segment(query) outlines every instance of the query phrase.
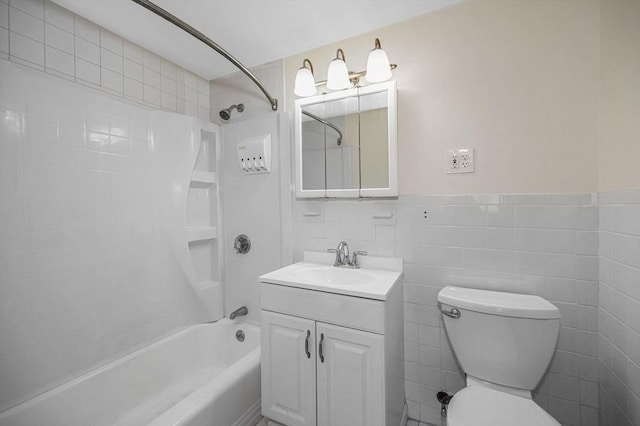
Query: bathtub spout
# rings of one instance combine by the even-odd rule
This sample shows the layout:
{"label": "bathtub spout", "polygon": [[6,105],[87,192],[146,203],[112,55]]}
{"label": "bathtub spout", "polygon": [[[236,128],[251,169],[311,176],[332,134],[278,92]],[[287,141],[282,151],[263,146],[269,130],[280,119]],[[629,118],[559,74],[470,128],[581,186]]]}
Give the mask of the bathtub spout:
{"label": "bathtub spout", "polygon": [[239,316],[244,316],[248,314],[248,310],[246,306],[242,306],[234,311],[229,315],[229,318],[232,320]]}

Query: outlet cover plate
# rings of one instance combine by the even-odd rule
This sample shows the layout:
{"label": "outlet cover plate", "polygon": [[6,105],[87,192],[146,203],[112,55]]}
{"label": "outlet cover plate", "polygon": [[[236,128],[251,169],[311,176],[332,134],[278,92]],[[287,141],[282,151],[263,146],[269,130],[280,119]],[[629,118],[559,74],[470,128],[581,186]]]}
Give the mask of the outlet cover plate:
{"label": "outlet cover plate", "polygon": [[458,149],[448,150],[446,154],[446,169],[448,174],[470,173],[474,172],[474,150],[471,148]]}

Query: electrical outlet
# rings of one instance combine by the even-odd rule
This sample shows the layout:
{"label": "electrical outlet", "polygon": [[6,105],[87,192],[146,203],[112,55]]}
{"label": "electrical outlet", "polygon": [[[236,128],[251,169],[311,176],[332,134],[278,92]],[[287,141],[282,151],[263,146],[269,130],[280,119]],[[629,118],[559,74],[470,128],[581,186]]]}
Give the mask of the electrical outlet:
{"label": "electrical outlet", "polygon": [[464,148],[447,151],[447,158],[446,162],[447,166],[447,174],[470,173],[474,171],[474,152],[472,148]]}
{"label": "electrical outlet", "polygon": [[448,169],[453,170],[455,170],[459,168],[459,160],[458,151],[456,150],[449,150],[447,156],[447,165]]}

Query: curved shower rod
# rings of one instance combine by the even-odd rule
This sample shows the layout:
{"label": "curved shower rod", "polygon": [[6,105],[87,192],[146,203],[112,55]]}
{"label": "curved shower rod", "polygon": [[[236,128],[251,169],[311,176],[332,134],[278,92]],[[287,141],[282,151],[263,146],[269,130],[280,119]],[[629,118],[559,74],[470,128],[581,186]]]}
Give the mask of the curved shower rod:
{"label": "curved shower rod", "polygon": [[213,49],[238,68],[254,82],[263,93],[268,100],[273,111],[277,111],[278,107],[278,101],[270,95],[264,86],[252,72],[248,69],[233,56],[220,46],[201,32],[167,11],[148,0],[130,0],[161,17],[185,31]]}
{"label": "curved shower rod", "polygon": [[301,109],[301,113],[308,116],[313,119],[320,122],[326,126],[328,126],[335,130],[338,134],[339,136],[337,140],[337,145],[341,145],[342,141],[343,135],[340,129],[335,125],[334,124],[327,121],[316,115],[306,111],[302,110]]}

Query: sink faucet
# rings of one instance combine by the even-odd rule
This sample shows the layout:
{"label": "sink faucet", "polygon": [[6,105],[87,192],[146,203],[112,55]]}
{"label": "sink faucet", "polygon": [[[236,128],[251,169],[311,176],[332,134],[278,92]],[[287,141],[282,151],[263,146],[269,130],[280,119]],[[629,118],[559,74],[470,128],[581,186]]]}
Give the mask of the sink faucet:
{"label": "sink faucet", "polygon": [[242,306],[234,311],[229,315],[229,319],[233,320],[234,319],[239,316],[244,316],[248,314],[248,310],[246,306]]}
{"label": "sink faucet", "polygon": [[337,267],[345,266],[350,264],[349,257],[349,252],[348,245],[345,241],[341,241],[336,249],[328,249],[327,251],[336,253],[336,257],[334,262],[334,266]]}
{"label": "sink faucet", "polygon": [[328,249],[327,251],[331,252],[336,253],[336,256],[333,267],[341,267],[360,268],[358,261],[358,255],[365,255],[368,253],[365,251],[355,251],[351,259],[350,260],[349,254],[349,250],[348,245],[345,241],[341,241],[336,249]]}

